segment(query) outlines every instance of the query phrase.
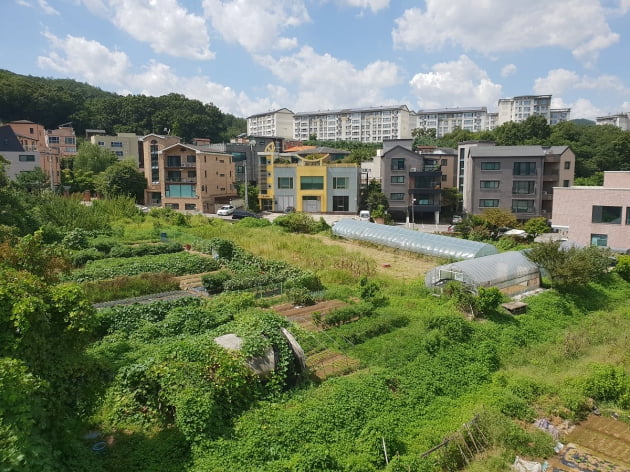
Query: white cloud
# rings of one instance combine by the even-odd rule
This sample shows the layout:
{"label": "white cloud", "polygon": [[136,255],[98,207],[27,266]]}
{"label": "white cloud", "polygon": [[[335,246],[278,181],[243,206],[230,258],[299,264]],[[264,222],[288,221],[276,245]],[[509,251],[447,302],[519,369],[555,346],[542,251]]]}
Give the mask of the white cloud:
{"label": "white cloud", "polygon": [[[392,33],[394,43],[397,48],[436,50],[448,45],[454,45],[488,54],[497,52],[530,49],[540,47],[558,47],[571,50],[575,57],[587,65],[591,65],[597,58],[599,51],[610,46],[619,40],[619,35],[612,32],[606,20],[606,10],[598,0],[568,0],[561,2],[550,2],[546,0],[531,0],[527,2],[507,2],[503,0],[486,0],[482,3],[465,0],[450,0],[447,8],[442,0],[426,0],[426,9],[414,8],[406,10],[402,16],[395,20],[396,26]],[[429,25],[428,30],[420,25]]]}
{"label": "white cloud", "polygon": [[383,97],[383,90],[401,82],[400,70],[395,64],[385,61],[377,61],[369,64],[363,69],[357,69],[351,62],[340,60],[328,54],[319,55],[311,47],[305,46],[296,54],[278,59],[267,56],[259,59],[260,63],[266,67],[281,80],[296,85],[298,92],[292,103],[293,111],[311,111],[345,107],[357,107],[393,104],[394,102]]}
{"label": "white cloud", "polygon": [[249,52],[266,51],[273,49],[283,49],[297,47],[297,40],[293,38],[286,38],[281,35],[282,31],[291,27],[295,27],[310,21],[307,10],[302,0],[204,0],[203,5],[206,17],[210,19],[212,26],[226,41],[239,44]]}
{"label": "white cloud", "polygon": [[565,103],[561,97],[552,97],[551,108],[571,108],[570,119],[588,119],[594,121],[596,117],[606,115],[603,111],[592,103],[590,100],[583,98],[578,98],[574,103]]}
{"label": "white cloud", "polygon": [[60,38],[48,32],[42,33],[49,41],[50,51],[47,56],[39,56],[37,60],[39,67],[56,71],[65,75],[72,74],[92,84],[101,86],[106,85],[120,85],[122,79],[128,71],[131,64],[127,55],[123,52],[111,51],[98,42],[79,37],[68,35],[64,38]]}
{"label": "white cloud", "polygon": [[429,73],[418,73],[410,80],[410,85],[418,100],[420,108],[438,108],[462,106],[486,106],[490,104],[496,104],[501,95],[502,86],[492,82],[486,71],[480,68],[467,56],[463,55],[456,61],[435,64]]}
{"label": "white cloud", "polygon": [[372,12],[376,12],[382,9],[389,7],[390,0],[338,0],[339,3],[347,5],[353,7],[365,8],[369,8]]}
{"label": "white cloud", "polygon": [[509,64],[504,66],[501,70],[501,76],[503,77],[507,77],[515,74],[517,70],[517,66],[513,64]]}
{"label": "white cloud", "polygon": [[209,38],[204,18],[190,13],[175,0],[152,0],[148,2],[144,0],[109,0],[109,5],[113,13],[113,21],[116,26],[129,34],[135,39],[149,44],[154,51],[178,57],[184,57],[194,59],[210,59],[215,56],[209,49]]}
{"label": "white cloud", "polygon": [[49,3],[45,0],[38,0],[38,3],[39,7],[45,14],[50,15],[59,15],[59,13],[55,8],[48,4]]}
{"label": "white cloud", "polygon": [[31,8],[32,6],[28,1],[24,0],[16,0],[15,4],[16,3],[18,5]]}
{"label": "white cloud", "polygon": [[[235,91],[230,87],[213,82],[204,76],[185,77],[177,75],[170,66],[156,61],[151,61],[138,73],[133,73],[131,61],[125,53],[110,50],[99,42],[69,35],[64,38],[59,38],[48,32],[43,34],[49,41],[51,50],[48,55],[38,57],[38,64],[43,69],[56,71],[67,77],[70,73],[73,78],[110,90],[114,88],[120,94],[142,94],[156,96],[172,93],[180,93],[190,98],[199,100],[204,103],[212,103],[224,112],[240,116],[247,116],[272,105],[279,109],[278,103],[288,103],[281,100],[275,103],[267,99],[252,100],[244,93]],[[274,93],[283,99],[282,92],[279,88]]]}
{"label": "white cloud", "polygon": [[547,77],[536,78],[533,89],[535,94],[560,94],[566,91],[574,89],[581,89],[600,90],[610,92],[615,91],[623,93],[627,91],[622,82],[618,77],[611,75],[601,75],[597,77],[581,76],[575,72],[565,69],[555,69],[549,71]]}

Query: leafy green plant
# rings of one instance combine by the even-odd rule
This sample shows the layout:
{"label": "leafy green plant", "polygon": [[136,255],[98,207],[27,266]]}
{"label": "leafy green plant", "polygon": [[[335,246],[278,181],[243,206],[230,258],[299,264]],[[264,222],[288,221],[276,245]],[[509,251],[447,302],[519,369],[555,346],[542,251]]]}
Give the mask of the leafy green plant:
{"label": "leafy green plant", "polygon": [[221,293],[224,289],[225,283],[231,278],[231,274],[227,271],[224,270],[213,273],[204,275],[201,280],[204,287],[209,294],[214,294]]}
{"label": "leafy green plant", "polygon": [[179,282],[173,275],[166,273],[145,273],[134,276],[124,276],[111,279],[86,282],[81,285],[85,292],[87,297],[92,303],[96,303],[119,299],[135,297],[143,295],[179,290]]}

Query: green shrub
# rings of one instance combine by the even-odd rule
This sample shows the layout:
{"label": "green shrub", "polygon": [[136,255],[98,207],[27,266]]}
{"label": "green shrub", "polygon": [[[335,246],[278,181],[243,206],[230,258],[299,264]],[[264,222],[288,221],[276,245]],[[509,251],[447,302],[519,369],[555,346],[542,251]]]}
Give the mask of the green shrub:
{"label": "green shrub", "polygon": [[495,311],[503,301],[504,297],[500,290],[495,287],[483,288],[485,287],[480,287],[476,296],[474,297],[473,304],[476,314],[487,315]]}
{"label": "green shrub", "polygon": [[345,306],[335,309],[325,316],[321,323],[325,327],[329,327],[338,326],[361,318],[365,316],[372,316],[374,308],[370,303],[364,302],[354,304]]}
{"label": "green shrub", "polygon": [[225,270],[220,271],[209,274],[202,276],[201,281],[204,287],[209,294],[214,294],[221,293],[224,289],[225,283],[231,278],[231,274]]}
{"label": "green shrub", "polygon": [[630,255],[617,255],[617,262],[614,271],[619,274],[625,281],[630,282]]}
{"label": "green shrub", "polygon": [[87,298],[93,303],[96,303],[140,296],[150,294],[179,290],[180,286],[179,282],[173,275],[166,273],[146,273],[133,276],[124,276],[111,279],[88,282],[83,283],[82,286],[86,293]]}
{"label": "green shrub", "polygon": [[274,219],[273,224],[274,226],[278,226],[292,233],[299,233],[310,234],[317,233],[320,229],[321,225],[316,222],[313,217],[305,213],[299,212],[289,214],[280,216]]}
{"label": "green shrub", "polygon": [[62,241],[62,245],[68,249],[77,250],[85,249],[89,247],[89,233],[85,230],[80,228],[76,228],[66,233]]}
{"label": "green shrub", "polygon": [[315,304],[315,300],[313,296],[310,291],[306,288],[302,287],[295,287],[287,290],[287,295],[290,301],[293,305],[310,306]]}
{"label": "green shrub", "polygon": [[71,262],[74,267],[81,267],[85,265],[89,261],[102,259],[106,256],[95,248],[90,248],[82,250],[76,252],[71,255]]}
{"label": "green shrub", "polygon": [[608,401],[615,402],[619,400],[622,396],[630,391],[630,379],[622,367],[615,367],[611,365],[593,365],[591,372],[584,380],[584,394],[598,401]]}

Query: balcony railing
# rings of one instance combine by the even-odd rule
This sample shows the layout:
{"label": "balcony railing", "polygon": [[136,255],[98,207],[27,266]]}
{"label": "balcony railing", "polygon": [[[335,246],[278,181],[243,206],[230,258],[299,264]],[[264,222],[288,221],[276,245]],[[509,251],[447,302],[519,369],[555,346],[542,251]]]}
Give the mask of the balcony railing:
{"label": "balcony railing", "polygon": [[167,178],[166,181],[168,183],[173,183],[177,184],[178,183],[196,183],[198,179],[194,178]]}
{"label": "balcony railing", "polygon": [[187,162],[167,162],[169,161],[165,162],[165,167],[168,168],[196,168],[197,164],[196,162],[191,162],[193,163]]}

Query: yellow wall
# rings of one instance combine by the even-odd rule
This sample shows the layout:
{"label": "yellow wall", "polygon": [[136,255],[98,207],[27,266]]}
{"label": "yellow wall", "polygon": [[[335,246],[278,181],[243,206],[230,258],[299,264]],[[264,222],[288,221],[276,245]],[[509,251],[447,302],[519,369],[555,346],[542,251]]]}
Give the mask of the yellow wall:
{"label": "yellow wall", "polygon": [[[327,188],[328,184],[327,179],[327,166],[297,166],[296,175],[297,182],[296,185],[296,211],[303,211],[302,204],[303,196],[318,196],[321,204],[321,212],[327,212]],[[324,188],[321,190],[301,190],[300,185],[301,177],[304,176],[319,176],[323,177]]]}

